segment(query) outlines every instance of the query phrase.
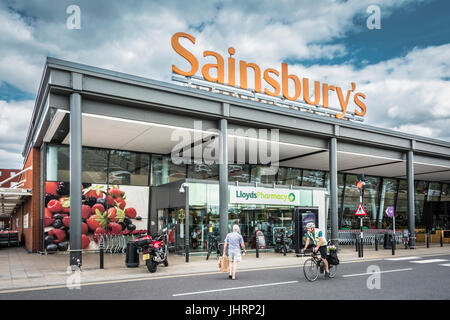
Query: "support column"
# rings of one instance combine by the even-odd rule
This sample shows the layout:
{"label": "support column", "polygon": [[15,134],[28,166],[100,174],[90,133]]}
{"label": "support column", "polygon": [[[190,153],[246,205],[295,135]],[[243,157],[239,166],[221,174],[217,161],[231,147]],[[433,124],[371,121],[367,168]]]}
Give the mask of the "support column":
{"label": "support column", "polygon": [[82,217],[81,213],[82,199],[81,187],[82,181],[81,176],[82,154],[82,110],[81,95],[78,93],[72,93],[70,96],[70,206],[71,210],[70,215],[70,266],[75,267],[81,267],[82,261],[82,249],[81,245],[82,225]]}
{"label": "support column", "polygon": [[410,234],[411,240],[411,247],[414,248],[415,246],[415,216],[414,193],[415,193],[414,186],[414,172],[413,155],[413,151],[409,150],[407,153],[407,191],[408,213],[408,226]]}
{"label": "support column", "polygon": [[337,137],[331,137],[329,144],[329,156],[330,178],[330,199],[331,221],[331,238],[332,244],[337,245],[338,243],[338,189],[337,161]]}
{"label": "support column", "polygon": [[222,243],[225,239],[225,238],[228,233],[228,169],[227,136],[227,119],[220,119],[219,124],[220,135],[219,142],[219,202],[220,224],[220,239]]}

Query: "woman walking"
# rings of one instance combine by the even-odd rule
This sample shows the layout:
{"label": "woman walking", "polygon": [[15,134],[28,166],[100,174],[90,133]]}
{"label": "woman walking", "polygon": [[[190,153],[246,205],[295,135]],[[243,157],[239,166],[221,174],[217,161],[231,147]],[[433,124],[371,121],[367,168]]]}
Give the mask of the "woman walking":
{"label": "woman walking", "polygon": [[233,227],[233,232],[228,234],[227,235],[225,240],[223,256],[227,255],[226,254],[226,250],[228,247],[229,265],[229,278],[235,280],[236,278],[237,263],[241,261],[241,247],[245,254],[246,253],[244,242],[242,236],[238,233],[239,229],[239,226],[235,224]]}

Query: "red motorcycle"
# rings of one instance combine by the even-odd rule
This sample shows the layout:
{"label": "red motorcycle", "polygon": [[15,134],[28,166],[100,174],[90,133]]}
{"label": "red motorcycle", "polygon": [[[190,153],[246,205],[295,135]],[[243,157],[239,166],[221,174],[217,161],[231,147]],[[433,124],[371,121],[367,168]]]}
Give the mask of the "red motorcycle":
{"label": "red motorcycle", "polygon": [[167,253],[167,245],[165,240],[167,228],[162,230],[162,233],[154,234],[151,238],[149,235],[139,238],[135,239],[135,244],[142,249],[143,255],[143,260],[145,261],[147,268],[150,273],[156,272],[158,264],[163,263],[166,267],[168,266]]}

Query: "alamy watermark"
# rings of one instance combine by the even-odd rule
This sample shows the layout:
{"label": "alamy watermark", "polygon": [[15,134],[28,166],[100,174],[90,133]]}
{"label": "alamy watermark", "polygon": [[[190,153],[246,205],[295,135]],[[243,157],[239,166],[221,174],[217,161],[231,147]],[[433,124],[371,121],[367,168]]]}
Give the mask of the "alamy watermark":
{"label": "alamy watermark", "polygon": [[[257,129],[251,128],[247,129],[237,128],[237,129],[227,129],[227,156],[230,163],[245,164],[253,164],[268,165],[266,172],[274,174],[278,171],[279,163],[279,129]],[[173,163],[178,165],[183,164],[222,164],[220,141],[221,132],[216,129],[203,130],[203,125],[202,121],[194,121],[194,130],[177,129],[172,132],[170,140],[178,143],[172,148],[171,155],[171,159]]]}
{"label": "alamy watermark", "polygon": [[71,290],[76,289],[81,289],[81,271],[79,267],[75,266],[68,266],[65,273],[69,275],[67,279],[66,280],[66,287]]}
{"label": "alamy watermark", "polygon": [[367,288],[370,290],[377,289],[381,289],[381,270],[379,266],[374,265],[370,265],[367,269],[366,274],[371,274],[368,278],[366,282]]}
{"label": "alamy watermark", "polygon": [[366,25],[369,30],[377,29],[381,29],[381,10],[379,6],[377,5],[371,5],[367,8],[366,12],[371,15],[367,18]]}
{"label": "alamy watermark", "polygon": [[79,6],[77,5],[71,5],[67,7],[66,12],[69,16],[66,21],[66,25],[69,30],[73,30],[75,29],[77,30],[81,29],[81,10]]}

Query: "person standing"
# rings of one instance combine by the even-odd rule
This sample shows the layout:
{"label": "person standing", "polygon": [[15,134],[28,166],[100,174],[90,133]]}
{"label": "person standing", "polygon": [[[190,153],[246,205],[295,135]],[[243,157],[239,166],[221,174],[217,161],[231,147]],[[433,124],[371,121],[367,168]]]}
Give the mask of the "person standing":
{"label": "person standing", "polygon": [[235,224],[233,227],[233,232],[227,234],[225,241],[224,247],[223,256],[225,256],[228,248],[229,263],[229,278],[235,280],[236,278],[237,263],[241,261],[242,257],[241,256],[241,247],[245,254],[246,251],[245,246],[242,236],[238,233],[239,229],[239,226]]}

